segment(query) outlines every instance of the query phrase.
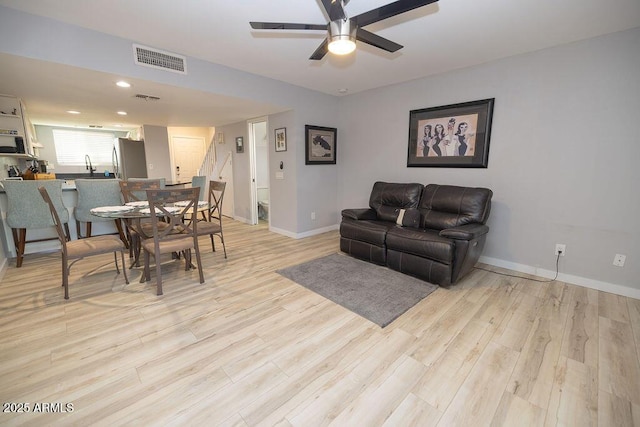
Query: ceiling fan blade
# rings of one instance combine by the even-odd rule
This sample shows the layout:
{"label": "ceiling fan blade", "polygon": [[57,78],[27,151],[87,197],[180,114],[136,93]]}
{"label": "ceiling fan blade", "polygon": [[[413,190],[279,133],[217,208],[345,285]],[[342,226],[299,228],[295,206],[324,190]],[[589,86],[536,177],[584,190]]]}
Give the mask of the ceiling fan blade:
{"label": "ceiling fan blade", "polygon": [[327,31],[327,24],[313,24],[291,23],[262,22],[250,22],[251,27],[254,29],[268,29],[291,30],[320,30]]}
{"label": "ceiling fan blade", "polygon": [[399,0],[394,2],[361,14],[351,18],[351,21],[356,23],[360,27],[362,27],[409,11],[439,1],[437,0]]}
{"label": "ceiling fan blade", "polygon": [[357,40],[390,52],[395,52],[403,47],[403,46],[392,41],[377,35],[361,28],[358,28],[356,35]]}
{"label": "ceiling fan blade", "polygon": [[328,50],[328,41],[326,38],[322,43],[314,52],[310,57],[309,59],[312,60],[320,60],[327,54]]}
{"label": "ceiling fan blade", "polygon": [[347,18],[343,8],[342,2],[339,0],[322,0],[322,3],[329,16],[330,21],[334,21],[339,19],[343,20]]}

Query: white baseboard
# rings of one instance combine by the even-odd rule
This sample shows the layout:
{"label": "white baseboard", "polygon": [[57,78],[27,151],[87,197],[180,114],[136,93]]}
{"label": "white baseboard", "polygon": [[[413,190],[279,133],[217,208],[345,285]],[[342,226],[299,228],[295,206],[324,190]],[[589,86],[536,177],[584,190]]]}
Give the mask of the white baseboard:
{"label": "white baseboard", "polygon": [[[632,298],[640,299],[640,289],[635,289],[611,283],[596,280],[579,276],[559,273],[556,280],[588,288]],[[554,271],[538,268],[527,265],[511,262],[489,257],[481,256],[479,262],[523,273],[551,279],[555,278],[556,272]]]}
{"label": "white baseboard", "polygon": [[316,229],[301,233],[295,233],[285,230],[274,227],[269,227],[269,231],[284,235],[291,238],[297,239],[309,237],[316,235],[321,234],[339,229],[339,224],[335,224],[333,225]]}

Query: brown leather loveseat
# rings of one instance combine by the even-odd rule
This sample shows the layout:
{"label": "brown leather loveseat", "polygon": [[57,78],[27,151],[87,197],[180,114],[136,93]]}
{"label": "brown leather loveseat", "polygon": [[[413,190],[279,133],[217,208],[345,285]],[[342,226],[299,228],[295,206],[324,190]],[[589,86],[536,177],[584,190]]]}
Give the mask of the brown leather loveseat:
{"label": "brown leather loveseat", "polygon": [[489,189],[430,184],[425,186],[415,183],[395,183],[375,182],[370,197],[369,208],[342,210],[340,249],[355,257],[388,267],[442,286],[453,284],[471,270],[481,255],[489,228],[486,223],[490,213],[492,193]]}

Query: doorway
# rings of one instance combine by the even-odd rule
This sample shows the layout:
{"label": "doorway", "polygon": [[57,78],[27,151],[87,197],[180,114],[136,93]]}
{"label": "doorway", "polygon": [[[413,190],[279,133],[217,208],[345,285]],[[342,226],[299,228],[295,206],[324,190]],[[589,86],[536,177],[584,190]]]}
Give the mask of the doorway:
{"label": "doorway", "polygon": [[250,154],[251,187],[250,191],[251,199],[251,224],[255,225],[262,221],[270,222],[269,211],[269,163],[268,158],[269,148],[267,133],[268,126],[266,116],[248,121],[249,148]]}
{"label": "doorway", "polygon": [[173,156],[174,163],[174,168],[172,172],[172,180],[175,182],[191,182],[192,177],[198,175],[198,171],[202,163],[205,152],[205,139],[202,137],[193,137],[171,136],[171,149]]}

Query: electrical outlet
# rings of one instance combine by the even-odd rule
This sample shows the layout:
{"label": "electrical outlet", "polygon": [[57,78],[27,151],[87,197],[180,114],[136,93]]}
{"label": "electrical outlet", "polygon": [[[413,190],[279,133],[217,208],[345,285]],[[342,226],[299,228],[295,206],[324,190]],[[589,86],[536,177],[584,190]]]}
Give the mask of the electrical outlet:
{"label": "electrical outlet", "polygon": [[555,255],[565,256],[566,252],[566,245],[564,244],[556,244],[555,249]]}
{"label": "electrical outlet", "polygon": [[623,267],[626,260],[626,256],[621,254],[616,254],[614,258],[613,265],[616,266]]}
{"label": "electrical outlet", "polygon": [[316,218],[316,214],[315,212],[311,212],[311,220],[315,220]]}

